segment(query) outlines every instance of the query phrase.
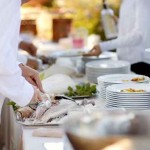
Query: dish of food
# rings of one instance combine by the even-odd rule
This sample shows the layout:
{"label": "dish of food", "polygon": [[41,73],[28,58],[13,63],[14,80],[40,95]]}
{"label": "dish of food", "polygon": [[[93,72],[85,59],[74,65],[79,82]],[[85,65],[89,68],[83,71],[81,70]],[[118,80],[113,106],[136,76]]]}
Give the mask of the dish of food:
{"label": "dish of food", "polygon": [[149,77],[143,75],[127,74],[112,74],[110,75],[106,75],[98,77],[98,83],[103,83],[101,82],[106,83],[117,83],[121,84],[124,83],[122,84],[127,83],[148,83],[150,81]]}
{"label": "dish of food", "polygon": [[138,82],[142,82],[146,79],[145,78],[144,76],[140,77],[136,77],[131,79],[131,81]]}
{"label": "dish of food", "polygon": [[124,89],[120,91],[122,92],[126,92],[131,93],[136,92],[141,93],[146,92],[146,91],[142,89],[138,89],[128,88],[129,89]]}
{"label": "dish of food", "polygon": [[124,82],[131,82],[129,81],[138,82],[144,82],[146,80],[144,76],[141,77],[140,75],[139,77],[135,77],[130,80],[121,80]]}

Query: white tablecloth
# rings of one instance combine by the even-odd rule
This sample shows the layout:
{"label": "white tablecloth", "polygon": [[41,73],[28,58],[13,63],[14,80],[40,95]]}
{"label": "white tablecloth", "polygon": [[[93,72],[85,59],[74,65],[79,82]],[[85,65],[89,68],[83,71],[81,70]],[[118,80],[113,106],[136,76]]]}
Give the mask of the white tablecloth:
{"label": "white tablecloth", "polygon": [[[46,142],[50,143],[57,144],[57,142],[63,142],[63,139],[61,138],[54,138],[38,137],[33,137],[32,134],[34,130],[34,128],[27,127],[23,127],[22,130],[23,134],[22,139],[22,146],[23,150],[45,150],[44,145],[44,143],[48,143]],[[54,150],[53,148],[53,147],[50,148],[53,150]],[[55,149],[55,150],[59,150],[60,149]]]}

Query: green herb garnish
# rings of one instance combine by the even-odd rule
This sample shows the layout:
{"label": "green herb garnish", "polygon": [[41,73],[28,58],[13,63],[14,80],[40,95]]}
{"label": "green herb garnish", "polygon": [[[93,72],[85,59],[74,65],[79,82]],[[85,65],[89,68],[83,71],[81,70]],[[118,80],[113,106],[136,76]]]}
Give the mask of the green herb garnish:
{"label": "green herb garnish", "polygon": [[45,79],[45,75],[43,71],[41,74],[40,72],[40,76],[39,74],[40,77],[40,80],[44,80]]}
{"label": "green herb garnish", "polygon": [[69,86],[68,88],[68,92],[66,93],[65,94],[65,95],[70,97],[79,96],[91,96],[95,94],[96,92],[96,85],[90,85],[90,83],[85,83],[81,85],[79,84],[78,86],[77,84],[74,90],[73,88]]}
{"label": "green herb garnish", "polygon": [[15,111],[19,108],[21,107],[19,106],[13,101],[9,101],[7,104],[7,105],[12,106],[14,111]]}

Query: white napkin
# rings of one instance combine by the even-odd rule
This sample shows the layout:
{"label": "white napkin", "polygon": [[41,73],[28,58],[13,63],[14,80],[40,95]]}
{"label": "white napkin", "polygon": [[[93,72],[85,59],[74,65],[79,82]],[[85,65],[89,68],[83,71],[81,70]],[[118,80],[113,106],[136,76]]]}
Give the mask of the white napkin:
{"label": "white napkin", "polygon": [[67,88],[68,90],[68,86],[75,87],[75,81],[74,83],[73,79],[66,75],[62,74],[55,74],[57,75],[53,75],[43,80],[42,83],[44,89],[46,93],[51,94],[62,94],[68,91]]}

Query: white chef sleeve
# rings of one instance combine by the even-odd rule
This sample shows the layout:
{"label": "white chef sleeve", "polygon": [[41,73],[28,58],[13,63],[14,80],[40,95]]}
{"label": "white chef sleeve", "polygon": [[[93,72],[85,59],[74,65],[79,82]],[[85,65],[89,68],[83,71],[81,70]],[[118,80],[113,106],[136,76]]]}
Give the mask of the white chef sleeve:
{"label": "white chef sleeve", "polygon": [[19,35],[19,38],[18,43],[20,44],[23,40]]}
{"label": "white chef sleeve", "polygon": [[[135,10],[136,12],[136,19],[133,30],[131,32],[116,39],[104,42],[102,42],[101,41],[100,46],[103,52],[104,51],[111,50],[119,48],[131,47],[140,45],[143,41],[143,37],[142,33],[143,31],[141,30],[143,30],[141,26],[141,22],[140,24],[142,18],[141,17],[141,13],[142,13],[144,8],[143,3],[144,5],[143,0],[141,1],[142,0],[137,0],[137,5]],[[144,0],[145,2],[146,4],[146,0]],[[146,19],[148,19],[147,17]]]}
{"label": "white chef sleeve", "polygon": [[28,56],[23,54],[19,52],[18,53],[17,58],[20,63],[27,64],[28,58]]}
{"label": "white chef sleeve", "polygon": [[28,104],[32,98],[34,93],[33,87],[22,77],[22,72],[17,62],[18,41],[19,36],[20,18],[20,0],[1,0],[0,5],[0,94],[4,96],[9,98],[11,100],[15,101],[18,105],[23,106],[24,106]]}

